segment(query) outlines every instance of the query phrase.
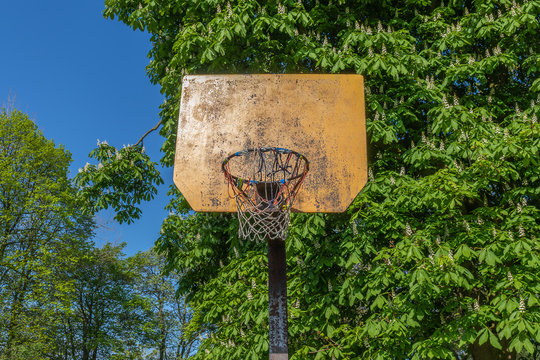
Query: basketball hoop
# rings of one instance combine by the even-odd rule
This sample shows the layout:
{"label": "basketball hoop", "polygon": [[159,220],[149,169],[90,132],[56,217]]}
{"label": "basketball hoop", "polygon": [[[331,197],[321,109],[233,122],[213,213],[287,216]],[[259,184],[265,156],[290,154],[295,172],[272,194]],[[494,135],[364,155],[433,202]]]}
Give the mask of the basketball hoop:
{"label": "basketball hoop", "polygon": [[290,218],[290,211],[296,195],[309,169],[309,162],[304,156],[297,152],[292,150],[274,147],[263,147],[239,151],[227,157],[222,164],[222,169],[229,186],[230,196],[236,199],[239,222],[239,237],[256,241],[275,240],[286,240]]}

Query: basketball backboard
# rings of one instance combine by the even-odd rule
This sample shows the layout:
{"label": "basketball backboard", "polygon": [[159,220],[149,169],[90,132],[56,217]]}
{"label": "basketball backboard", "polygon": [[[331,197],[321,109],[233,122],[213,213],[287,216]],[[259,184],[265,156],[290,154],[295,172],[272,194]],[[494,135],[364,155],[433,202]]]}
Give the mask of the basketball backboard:
{"label": "basketball backboard", "polygon": [[310,162],[310,170],[295,200],[292,210],[302,212],[344,212],[367,181],[367,165],[363,79],[362,75],[318,75],[314,74],[286,75],[261,74],[257,75],[190,75],[183,78],[174,171],[174,182],[195,211],[212,212],[236,212],[236,201],[229,196],[229,189],[221,168],[224,159],[235,152],[250,148],[263,147],[280,147],[296,151],[304,155]]}

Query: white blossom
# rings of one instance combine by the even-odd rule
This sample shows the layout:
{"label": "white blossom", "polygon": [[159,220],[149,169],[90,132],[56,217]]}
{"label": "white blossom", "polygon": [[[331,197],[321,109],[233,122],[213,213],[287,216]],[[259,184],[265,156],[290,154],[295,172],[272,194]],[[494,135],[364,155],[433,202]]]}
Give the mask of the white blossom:
{"label": "white blossom", "polygon": [[367,338],[364,338],[364,346],[368,349],[370,348],[370,344]]}
{"label": "white blossom", "polygon": [[519,308],[519,312],[522,313],[524,313],[526,311],[526,307],[525,302],[522,296],[520,296]]}
{"label": "white blossom", "polygon": [[411,236],[413,233],[413,232],[409,223],[407,221],[405,229],[405,233],[407,236]]}
{"label": "white blossom", "polygon": [[511,272],[509,270],[507,274],[508,281],[512,282],[513,280],[513,276]]}
{"label": "white blossom", "polygon": [[450,108],[450,106],[447,100],[446,95],[443,95],[443,99],[442,100],[443,104],[446,109]]}
{"label": "white blossom", "polygon": [[518,231],[519,237],[524,237],[525,235],[525,230],[522,225],[520,222]]}

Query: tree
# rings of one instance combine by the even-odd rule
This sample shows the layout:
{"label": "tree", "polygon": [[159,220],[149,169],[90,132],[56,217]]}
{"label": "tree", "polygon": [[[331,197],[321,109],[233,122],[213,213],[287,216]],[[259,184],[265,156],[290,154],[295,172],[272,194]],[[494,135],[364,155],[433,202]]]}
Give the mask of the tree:
{"label": "tree", "polygon": [[[150,79],[160,85],[166,101],[161,108],[160,132],[164,139],[162,164],[172,167],[182,74],[265,72],[296,72],[359,73],[366,76],[367,129],[370,141],[370,181],[345,215],[295,214],[287,246],[289,273],[291,358],[493,359],[531,357],[540,341],[539,274],[539,158],[540,139],[537,121],[540,107],[539,49],[540,1],[437,1],[411,0],[404,6],[391,2],[332,0],[242,1],[106,0],[105,16],[152,34],[151,61],[147,68]],[[187,294],[196,315],[192,323],[211,334],[201,343],[198,358],[232,359],[261,358],[267,350],[265,246],[242,242],[236,237],[233,217],[216,214],[192,214],[181,194],[171,188],[170,216],[166,219],[157,247],[168,255],[168,268],[181,274],[180,292]],[[133,166],[129,178],[140,169]]]}
{"label": "tree", "polygon": [[69,310],[61,314],[61,331],[57,332],[62,335],[58,341],[65,355],[62,359],[80,359],[85,360],[108,359],[139,359],[143,356],[146,345],[150,340],[149,329],[152,320],[148,302],[135,291],[135,283],[138,273],[131,265],[129,259],[123,259],[122,249],[124,244],[117,246],[107,244],[101,248],[94,248],[84,256],[81,254],[80,259],[71,270],[70,276],[74,281],[74,290],[72,294],[72,305]]}
{"label": "tree", "polygon": [[40,359],[48,353],[54,352],[54,346],[48,328],[57,321],[56,312],[69,306],[67,299],[71,286],[71,281],[62,276],[74,260],[70,252],[86,247],[86,241],[93,231],[93,222],[87,217],[79,214],[77,210],[76,192],[67,176],[70,157],[68,152],[45,138],[28,116],[17,110],[9,111],[2,109],[0,113],[0,317],[0,352],[8,359],[33,358]]}
{"label": "tree", "polygon": [[152,311],[152,342],[147,345],[155,350],[151,353],[157,354],[156,358],[160,360],[169,359],[186,359],[193,354],[199,333],[196,328],[194,332],[188,327],[193,315],[184,298],[176,295],[175,287],[180,278],[177,274],[165,274],[165,257],[158,253],[153,248],[145,252],[140,252],[131,259],[138,275],[136,290],[141,296],[145,298]]}

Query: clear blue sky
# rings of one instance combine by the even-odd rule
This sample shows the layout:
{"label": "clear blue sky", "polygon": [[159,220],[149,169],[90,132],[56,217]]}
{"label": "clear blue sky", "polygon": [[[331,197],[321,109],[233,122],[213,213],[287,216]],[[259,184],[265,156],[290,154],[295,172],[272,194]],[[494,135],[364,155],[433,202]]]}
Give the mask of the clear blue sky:
{"label": "clear blue sky", "polygon": [[[73,155],[72,175],[89,160],[86,155],[96,146],[97,139],[104,140],[115,146],[136,142],[143,133],[158,122],[158,107],[163,100],[158,87],[151,84],[145,73],[145,67],[149,61],[147,54],[150,48],[149,35],[133,31],[120,22],[103,19],[102,14],[104,0],[31,0],[27,1],[3,1],[0,13],[0,32],[2,36],[0,63],[0,107],[7,105],[8,97],[14,98],[14,106],[30,115],[47,138],[65,146]],[[130,255],[150,248],[158,235],[162,220],[166,214],[163,208],[167,201],[165,194],[172,181],[172,169],[166,169],[161,171],[166,184],[160,188],[160,194],[151,203],[143,204],[143,217],[133,225],[119,225],[113,222],[111,213],[99,213],[98,222],[106,225],[99,230],[95,240],[99,246],[105,242],[127,242],[126,253]],[[156,162],[162,156],[159,150],[162,139],[156,132],[145,139],[145,149]]]}

